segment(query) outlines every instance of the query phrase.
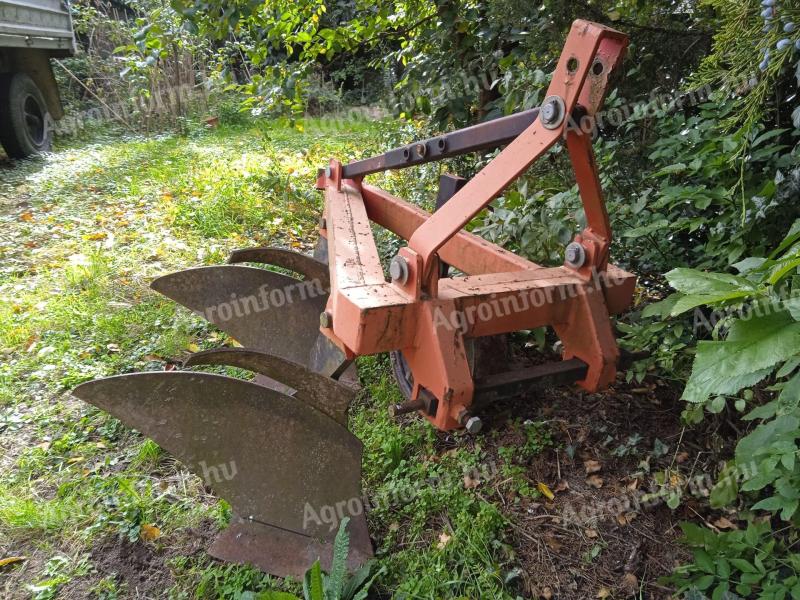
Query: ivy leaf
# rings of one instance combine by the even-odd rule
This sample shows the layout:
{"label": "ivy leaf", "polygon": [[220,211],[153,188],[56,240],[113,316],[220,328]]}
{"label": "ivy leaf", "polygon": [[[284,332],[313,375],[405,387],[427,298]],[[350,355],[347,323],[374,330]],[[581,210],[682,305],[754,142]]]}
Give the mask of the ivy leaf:
{"label": "ivy leaf", "polygon": [[715,342],[705,341],[698,344],[692,372],[682,397],[688,402],[703,403],[712,395],[734,394],[746,387],[753,386],[769,375],[778,364],[800,353],[800,323],[794,321],[787,312],[782,311],[771,315],[737,322],[732,326],[727,340]]}

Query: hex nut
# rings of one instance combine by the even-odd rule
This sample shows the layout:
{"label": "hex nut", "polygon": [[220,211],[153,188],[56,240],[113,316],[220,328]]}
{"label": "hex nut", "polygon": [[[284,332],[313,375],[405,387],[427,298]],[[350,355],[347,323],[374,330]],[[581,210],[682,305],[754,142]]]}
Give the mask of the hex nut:
{"label": "hex nut", "polygon": [[466,431],[471,434],[476,434],[480,432],[483,425],[481,420],[479,417],[473,416],[468,419],[465,425]]}
{"label": "hex nut", "polygon": [[578,242],[572,242],[567,247],[565,251],[565,264],[574,269],[579,269],[586,263],[586,252],[584,247]]}
{"label": "hex nut", "polygon": [[390,276],[393,282],[397,282],[403,285],[408,281],[409,271],[408,264],[405,258],[399,255],[393,258],[390,264],[389,271]]}

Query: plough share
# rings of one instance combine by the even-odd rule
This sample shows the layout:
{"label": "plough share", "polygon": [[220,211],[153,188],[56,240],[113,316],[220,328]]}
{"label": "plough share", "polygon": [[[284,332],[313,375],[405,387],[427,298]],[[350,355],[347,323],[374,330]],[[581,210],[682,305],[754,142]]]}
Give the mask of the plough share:
{"label": "plough share", "polygon": [[[572,382],[591,392],[614,382],[620,356],[609,316],[624,311],[632,301],[635,277],[608,263],[611,233],[587,126],[601,107],[611,75],[623,56],[628,38],[616,31],[582,20],[574,22],[541,107],[415,143],[346,165],[334,160],[318,174],[317,187],[325,193],[315,257],[275,248],[257,248],[234,251],[229,264],[189,269],[154,280],[151,287],[204,317],[242,345],[192,354],[178,371],[127,374],[86,383],[76,388],[74,395],[103,409],[147,435],[197,473],[233,507],[234,519],[213,543],[209,553],[223,560],[251,563],[276,576],[301,575],[316,558],[329,565],[336,524],[311,518],[327,507],[348,508],[352,569],[373,555],[361,497],[361,442],[347,430],[347,409],[356,392],[352,382],[353,361],[358,356],[389,352],[405,402],[390,408],[396,414],[418,412],[440,430],[466,429],[475,434],[482,426],[480,406],[504,397],[522,397],[536,385]],[[565,144],[576,178],[588,225],[567,247],[563,266],[542,267],[464,230],[465,226],[558,141]],[[469,181],[444,174],[433,215],[364,181],[365,176],[505,146],[503,150]],[[503,334],[545,326],[552,328],[564,347],[562,361],[506,372],[483,368],[486,341],[504,343]],[[372,231],[377,224],[407,241],[384,273]],[[253,371],[255,378],[247,380],[208,372],[207,367],[221,365]]]}

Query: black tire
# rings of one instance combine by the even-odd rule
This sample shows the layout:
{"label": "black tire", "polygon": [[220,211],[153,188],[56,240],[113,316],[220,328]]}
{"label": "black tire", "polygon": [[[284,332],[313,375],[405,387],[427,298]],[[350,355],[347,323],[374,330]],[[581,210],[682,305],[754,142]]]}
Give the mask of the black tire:
{"label": "black tire", "polygon": [[25,73],[0,74],[0,141],[8,156],[14,158],[24,158],[38,153],[50,151],[52,147],[52,120],[42,93],[30,77]]}

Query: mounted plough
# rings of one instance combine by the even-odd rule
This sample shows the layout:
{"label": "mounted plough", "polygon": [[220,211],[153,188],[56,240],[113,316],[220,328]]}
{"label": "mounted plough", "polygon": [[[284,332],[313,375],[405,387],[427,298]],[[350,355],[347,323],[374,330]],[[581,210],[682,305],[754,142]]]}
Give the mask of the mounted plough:
{"label": "mounted plough", "polygon": [[[318,174],[317,187],[324,191],[325,206],[315,258],[271,247],[235,251],[227,265],[196,268],[161,277],[151,287],[209,320],[243,346],[194,353],[178,371],[129,374],[82,384],[74,393],[142,431],[203,477],[234,509],[233,523],[214,541],[209,553],[224,560],[251,563],[274,575],[300,575],[317,558],[330,563],[333,537],[344,510],[350,516],[351,568],[373,555],[360,491],[362,444],[347,429],[347,408],[354,396],[351,366],[355,357],[390,351],[406,402],[391,408],[395,414],[418,412],[440,430],[480,430],[480,405],[500,398],[523,396],[537,384],[573,382],[592,392],[614,381],[619,355],[609,316],[625,310],[632,300],[635,277],[608,263],[611,231],[591,146],[591,124],[606,95],[608,78],[621,59],[628,41],[622,33],[585,21],[574,22],[542,107],[411,144],[379,156],[344,165],[334,160]],[[560,139],[565,143],[576,177],[588,225],[566,249],[564,266],[542,267],[465,231],[463,227]],[[363,182],[364,176],[390,169],[399,169],[502,146],[506,148],[469,181],[443,175],[434,214]],[[479,340],[500,340],[503,333],[550,326],[563,344],[563,360],[520,370],[483,372]],[[370,227],[380,225],[408,242],[390,263],[387,282]],[[195,369],[211,365],[227,365],[254,372],[254,380],[244,380]],[[326,510],[337,518],[319,519]]]}

